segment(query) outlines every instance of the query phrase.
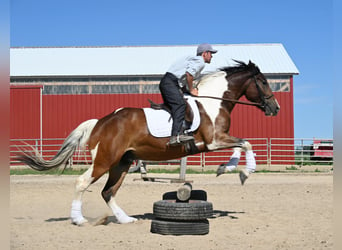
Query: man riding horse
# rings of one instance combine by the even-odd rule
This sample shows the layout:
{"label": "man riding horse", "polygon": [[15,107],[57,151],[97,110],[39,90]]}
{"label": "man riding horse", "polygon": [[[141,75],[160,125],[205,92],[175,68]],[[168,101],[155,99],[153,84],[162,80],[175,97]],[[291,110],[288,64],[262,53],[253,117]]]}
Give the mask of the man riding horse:
{"label": "man riding horse", "polygon": [[173,122],[170,140],[168,143],[169,146],[176,146],[178,145],[194,139],[193,136],[184,134],[184,132],[187,128],[185,120],[186,103],[183,96],[183,92],[190,92],[191,95],[198,96],[198,90],[193,85],[194,79],[198,79],[202,70],[204,69],[206,63],[210,63],[213,54],[218,50],[214,50],[210,44],[204,43],[198,46],[197,51],[197,56],[187,56],[180,59],[173,63],[161,80],[159,86],[165,106],[166,104],[170,109]]}
{"label": "man riding horse", "polygon": [[[197,85],[198,93],[192,86],[193,78],[198,76],[204,62],[210,62],[211,54],[216,52],[207,43],[198,47],[202,64],[197,71],[190,71],[184,66],[183,72],[176,67],[164,77],[170,81],[162,80],[161,85],[173,85],[171,96],[176,96],[176,105],[178,100],[182,109],[183,100],[179,85],[183,86],[188,83],[189,90],[195,96],[191,98],[197,107],[197,114],[200,121],[192,132],[195,151],[186,151],[186,145],[180,144],[181,139],[187,141],[189,137],[181,136],[184,115],[184,111],[176,111],[175,119],[177,123],[171,142],[172,147],[167,145],[171,131],[167,130],[167,134],[160,136],[155,136],[151,133],[146,112],[149,108],[121,108],[99,119],[91,119],[80,124],[75,130],[70,133],[57,153],[52,159],[46,160],[37,151],[25,152],[17,159],[36,170],[43,171],[59,167],[66,164],[78,148],[83,148],[87,146],[92,156],[92,163],[88,170],[76,179],[74,196],[71,206],[70,218],[73,224],[81,225],[87,222],[82,212],[83,195],[90,185],[94,183],[108,172],[107,181],[101,193],[104,200],[113,213],[118,223],[131,223],[138,219],[127,215],[116,202],[115,197],[133,161],[137,159],[148,161],[162,161],[179,158],[192,154],[230,148],[235,148],[230,161],[219,166],[217,172],[217,176],[236,169],[242,151],[245,151],[246,167],[239,173],[241,185],[256,168],[256,163],[251,144],[246,140],[229,135],[231,120],[231,113],[237,103],[242,103],[255,106],[269,116],[275,116],[279,111],[280,107],[265,77],[256,65],[249,60],[248,64],[238,61],[236,66],[223,68],[216,72],[202,77]],[[158,116],[158,120],[168,121],[167,111],[161,111],[166,114],[166,118],[161,119],[162,114]],[[239,100],[243,95],[249,102]],[[170,80],[171,73],[177,75]],[[191,125],[195,124],[195,118]],[[189,80],[185,81],[188,76]]]}

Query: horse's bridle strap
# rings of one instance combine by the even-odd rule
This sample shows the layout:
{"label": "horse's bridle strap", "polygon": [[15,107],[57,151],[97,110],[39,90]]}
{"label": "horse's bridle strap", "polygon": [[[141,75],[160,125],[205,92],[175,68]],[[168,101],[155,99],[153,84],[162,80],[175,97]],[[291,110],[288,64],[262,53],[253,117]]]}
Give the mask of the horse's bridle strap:
{"label": "horse's bridle strap", "polygon": [[[269,96],[265,96],[265,93],[264,93],[259,85],[255,75],[253,75],[254,80],[256,85],[256,87],[259,93],[260,98],[261,98],[263,103],[262,104],[254,102],[244,101],[240,101],[235,99],[223,98],[216,97],[210,96],[195,96],[193,97],[200,98],[206,98],[215,99],[219,100],[232,102],[240,104],[255,106],[264,107],[266,103],[265,100],[272,98],[274,96],[273,94]],[[247,87],[248,88],[250,84],[250,82]]]}
{"label": "horse's bridle strap", "polygon": [[207,98],[219,100],[232,102],[240,104],[255,106],[263,106],[262,104],[254,102],[240,101],[235,99],[223,98],[216,97],[210,96],[194,96],[192,97],[199,98]]}

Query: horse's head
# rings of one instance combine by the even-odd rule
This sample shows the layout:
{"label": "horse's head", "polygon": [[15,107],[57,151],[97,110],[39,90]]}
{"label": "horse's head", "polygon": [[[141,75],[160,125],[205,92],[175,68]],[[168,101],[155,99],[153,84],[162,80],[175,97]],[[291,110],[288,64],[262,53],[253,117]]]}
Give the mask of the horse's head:
{"label": "horse's head", "polygon": [[[260,104],[255,106],[265,112],[265,115],[270,116],[275,116],[280,111],[280,107],[273,93],[265,76],[261,73],[259,69],[255,64],[250,61],[248,64],[239,61],[235,61],[240,64],[236,67],[232,67],[235,69],[229,73],[231,73],[230,77],[227,71],[229,79],[235,83],[232,84],[238,85],[240,89],[239,94],[240,96],[244,95],[249,101]],[[238,72],[240,74],[234,74]]]}
{"label": "horse's head", "polygon": [[280,109],[280,107],[273,93],[265,76],[260,71],[258,67],[250,61],[249,62],[248,67],[251,71],[252,75],[249,81],[248,86],[245,92],[245,95],[248,100],[256,102],[261,104],[259,108],[264,111],[266,116],[276,116]]}

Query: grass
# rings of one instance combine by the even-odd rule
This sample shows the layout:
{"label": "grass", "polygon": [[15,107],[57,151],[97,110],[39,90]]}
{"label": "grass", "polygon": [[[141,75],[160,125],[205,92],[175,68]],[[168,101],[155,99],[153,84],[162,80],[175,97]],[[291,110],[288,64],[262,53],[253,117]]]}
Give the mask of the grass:
{"label": "grass", "polygon": [[62,173],[62,169],[57,169],[45,171],[38,171],[31,169],[11,169],[10,171],[10,175],[38,175],[36,174],[43,175],[79,175],[83,174],[86,170],[87,169],[76,169],[66,168]]}
{"label": "grass", "polygon": [[286,170],[298,170],[298,168],[294,166],[290,166],[292,167],[286,167]]}
{"label": "grass", "polygon": [[[45,171],[38,171],[31,169],[26,168],[24,169],[10,169],[10,175],[80,175],[84,173],[87,169],[78,169],[66,168],[63,172],[62,169],[57,169]],[[171,169],[159,168],[152,168],[148,170],[148,174],[180,174],[180,168]],[[285,173],[288,171],[299,171],[303,172],[298,168],[294,166],[286,167],[286,170],[268,170],[264,169],[255,171],[257,173]],[[216,170],[207,170],[203,171],[195,170],[190,168],[186,170],[186,174],[216,174]],[[317,173],[324,172],[317,168],[312,171],[305,171],[308,172],[313,172]],[[238,170],[233,171],[225,174],[231,174],[238,173]]]}

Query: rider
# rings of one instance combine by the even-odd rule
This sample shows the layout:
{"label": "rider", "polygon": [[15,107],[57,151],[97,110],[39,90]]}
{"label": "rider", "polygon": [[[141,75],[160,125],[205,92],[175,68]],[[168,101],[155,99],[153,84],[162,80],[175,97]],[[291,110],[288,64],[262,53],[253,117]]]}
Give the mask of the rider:
{"label": "rider", "polygon": [[186,104],[183,97],[183,92],[188,92],[194,96],[198,96],[198,90],[193,87],[193,81],[199,77],[201,72],[205,66],[205,63],[211,63],[212,54],[217,52],[210,44],[205,43],[198,45],[197,52],[197,56],[187,56],[180,59],[171,65],[167,72],[160,81],[159,88],[161,92],[164,103],[170,107],[173,121],[171,136],[169,143],[170,146],[176,146],[178,145],[194,139],[194,136],[184,135],[185,125],[184,121],[185,117]]}

